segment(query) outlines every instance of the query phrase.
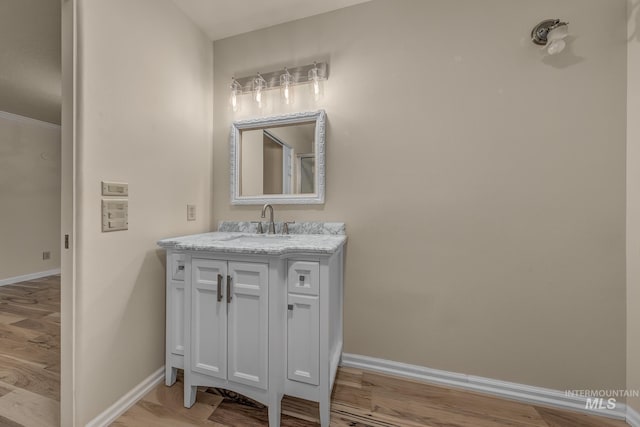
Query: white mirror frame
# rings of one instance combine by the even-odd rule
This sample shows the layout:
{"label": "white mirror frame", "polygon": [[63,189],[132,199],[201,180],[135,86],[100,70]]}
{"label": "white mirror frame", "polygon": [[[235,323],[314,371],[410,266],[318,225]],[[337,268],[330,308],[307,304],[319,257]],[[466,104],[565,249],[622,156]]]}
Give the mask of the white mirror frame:
{"label": "white mirror frame", "polygon": [[[232,124],[230,140],[230,183],[231,205],[289,204],[323,204],[325,197],[325,135],[326,115],[324,109],[312,112],[306,112],[236,121]],[[290,194],[274,195],[240,196],[240,188],[239,145],[241,141],[241,131],[303,123],[308,123],[315,120],[316,124],[315,131],[315,141],[316,165],[315,172],[316,192],[312,194]]]}

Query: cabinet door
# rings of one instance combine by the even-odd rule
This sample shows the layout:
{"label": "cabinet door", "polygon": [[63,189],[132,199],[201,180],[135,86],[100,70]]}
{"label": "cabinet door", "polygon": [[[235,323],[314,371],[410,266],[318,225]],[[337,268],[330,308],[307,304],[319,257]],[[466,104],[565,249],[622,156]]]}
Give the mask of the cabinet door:
{"label": "cabinet door", "polygon": [[319,334],[320,330],[319,317],[319,296],[288,294],[287,346],[287,369],[288,379],[314,385],[319,385]]}
{"label": "cabinet door", "polygon": [[184,283],[171,281],[169,286],[168,305],[168,311],[167,315],[169,318],[168,327],[169,327],[167,340],[168,338],[171,353],[178,355],[184,355],[184,308],[185,300]]}
{"label": "cabinet door", "polygon": [[229,262],[231,297],[228,306],[228,380],[263,389],[267,389],[268,356],[268,265],[260,263]]}
{"label": "cabinet door", "polygon": [[227,274],[227,263],[223,261],[193,258],[192,263],[192,286],[191,299],[192,314],[191,323],[191,369],[196,372],[222,379],[226,379],[227,371],[227,304],[224,295],[224,286]]}

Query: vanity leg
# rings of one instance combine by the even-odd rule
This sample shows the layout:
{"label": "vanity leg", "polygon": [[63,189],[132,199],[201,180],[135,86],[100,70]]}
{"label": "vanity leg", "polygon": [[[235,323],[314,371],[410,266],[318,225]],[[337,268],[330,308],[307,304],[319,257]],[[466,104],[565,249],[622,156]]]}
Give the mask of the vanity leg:
{"label": "vanity leg", "polygon": [[191,408],[194,404],[196,400],[197,388],[197,386],[189,386],[185,383],[184,394],[184,407],[189,408]]}
{"label": "vanity leg", "polygon": [[171,386],[176,382],[177,374],[177,369],[179,368],[173,367],[169,367],[165,369],[165,383],[167,386]]}
{"label": "vanity leg", "polygon": [[330,427],[330,395],[325,395],[320,397],[319,406],[320,419],[320,423],[321,427]]}
{"label": "vanity leg", "polygon": [[280,427],[281,417],[281,402],[282,396],[280,395],[275,398],[271,400],[268,409],[269,427]]}

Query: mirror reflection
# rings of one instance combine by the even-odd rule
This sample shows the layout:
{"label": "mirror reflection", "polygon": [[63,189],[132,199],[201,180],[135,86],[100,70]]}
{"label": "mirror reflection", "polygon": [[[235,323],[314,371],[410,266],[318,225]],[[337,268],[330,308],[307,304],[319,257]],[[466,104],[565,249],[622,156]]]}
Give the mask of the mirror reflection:
{"label": "mirror reflection", "polygon": [[315,121],[281,126],[242,130],[240,134],[240,162],[239,167],[240,177],[240,196],[278,195],[287,194],[312,194],[316,192],[316,185],[315,178],[316,174],[315,131],[316,123]]}

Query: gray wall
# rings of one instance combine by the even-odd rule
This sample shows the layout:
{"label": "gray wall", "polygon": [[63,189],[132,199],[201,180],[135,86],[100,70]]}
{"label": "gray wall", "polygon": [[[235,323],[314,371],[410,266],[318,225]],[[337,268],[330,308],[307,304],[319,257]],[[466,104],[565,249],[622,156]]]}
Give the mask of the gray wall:
{"label": "gray wall", "polygon": [[53,123],[60,124],[61,99],[61,0],[15,0],[0,2],[0,110]]}
{"label": "gray wall", "polygon": [[[60,124],[61,86],[61,2],[54,0],[0,1],[0,207],[0,279],[5,279],[60,268],[60,127],[49,123]],[[50,260],[43,260],[43,251],[51,252]]]}
{"label": "gray wall", "polygon": [[[0,113],[0,280],[58,269],[60,265],[60,205],[61,189],[60,146],[61,138],[60,127],[7,114]],[[44,251],[50,252],[50,259],[43,260]]]}
{"label": "gray wall", "polygon": [[[327,110],[327,196],[325,206],[276,207],[277,220],[346,221],[349,238],[346,267],[345,351],[431,367],[552,388],[622,388],[625,384],[625,197],[626,9],[624,0],[483,0],[384,1],[372,2],[214,42],[214,141],[212,227],[222,219],[258,220],[260,207],[234,207],[229,204],[228,134],[231,121],[241,118],[320,108]],[[314,60],[329,60],[331,71],[321,102],[314,104],[302,87],[292,108],[277,103],[277,90],[262,113],[252,108],[246,95],[240,113],[233,114],[228,106],[228,82],[234,76],[308,63]],[[528,40],[531,28],[542,19],[558,16],[571,21],[571,46],[560,56],[548,58]]]}

